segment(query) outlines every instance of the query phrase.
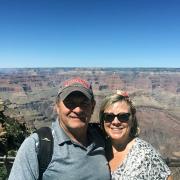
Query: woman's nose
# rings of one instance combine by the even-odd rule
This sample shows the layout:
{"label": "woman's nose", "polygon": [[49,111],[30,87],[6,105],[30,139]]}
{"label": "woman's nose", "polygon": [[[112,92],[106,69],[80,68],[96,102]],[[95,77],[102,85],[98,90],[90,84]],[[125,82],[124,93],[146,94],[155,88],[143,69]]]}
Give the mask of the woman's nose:
{"label": "woman's nose", "polygon": [[112,122],[112,124],[119,124],[120,122],[116,116]]}

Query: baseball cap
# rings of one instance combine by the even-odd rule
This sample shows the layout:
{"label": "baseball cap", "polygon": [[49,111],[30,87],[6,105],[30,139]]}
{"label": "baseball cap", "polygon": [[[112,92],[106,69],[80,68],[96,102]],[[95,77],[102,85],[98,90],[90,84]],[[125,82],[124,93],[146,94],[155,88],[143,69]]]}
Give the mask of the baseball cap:
{"label": "baseball cap", "polygon": [[78,77],[64,81],[61,85],[59,90],[58,95],[62,101],[70,94],[75,91],[78,91],[82,93],[90,100],[94,97],[91,84],[87,81]]}

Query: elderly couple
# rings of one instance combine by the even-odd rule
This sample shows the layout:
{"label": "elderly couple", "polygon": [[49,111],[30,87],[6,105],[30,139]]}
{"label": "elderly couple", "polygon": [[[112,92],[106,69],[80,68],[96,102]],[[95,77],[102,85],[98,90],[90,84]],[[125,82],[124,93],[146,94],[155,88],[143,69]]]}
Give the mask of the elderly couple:
{"label": "elderly couple", "polygon": [[[42,177],[43,180],[121,180],[172,180],[171,172],[162,159],[160,154],[148,143],[137,137],[138,135],[138,126],[136,116],[136,110],[127,93],[120,91],[105,97],[101,106],[99,115],[101,128],[104,133],[104,139],[96,129],[89,125],[89,122],[95,106],[95,102],[93,92],[91,86],[87,81],[80,78],[74,78],[64,82],[59,91],[56,101],[56,108],[58,116],[57,120],[53,122],[51,127],[54,143],[52,159]],[[37,160],[39,138],[38,140],[38,134],[34,133],[25,140],[19,149],[8,180],[35,180],[39,178],[38,158]]]}

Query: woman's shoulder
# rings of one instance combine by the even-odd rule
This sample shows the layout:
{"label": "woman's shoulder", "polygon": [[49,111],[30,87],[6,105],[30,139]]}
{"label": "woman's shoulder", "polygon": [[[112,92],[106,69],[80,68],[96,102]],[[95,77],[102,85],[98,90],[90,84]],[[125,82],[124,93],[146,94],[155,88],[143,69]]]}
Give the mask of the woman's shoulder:
{"label": "woman's shoulder", "polygon": [[161,154],[159,153],[157,149],[156,149],[148,142],[140,138],[136,138],[135,141],[136,142],[135,146],[134,150],[135,148],[135,151],[137,151],[140,157],[141,155],[142,159],[143,157],[145,158],[149,158],[153,157],[162,158]]}
{"label": "woman's shoulder", "polygon": [[139,148],[151,151],[158,151],[151,145],[152,144],[138,137],[136,139],[135,137],[136,146]]}
{"label": "woman's shoulder", "polygon": [[113,177],[120,176],[120,177],[124,177],[124,179],[160,179],[158,180],[166,179],[170,174],[170,170],[161,157],[161,156],[151,144],[139,138],[135,138],[135,143],[134,143],[123,164],[119,167],[117,171],[112,173]]}
{"label": "woman's shoulder", "polygon": [[[157,175],[158,174],[160,178],[160,176],[164,176],[167,177],[167,175],[170,175],[170,170],[166,164],[162,156],[158,150],[154,148],[151,144],[146,141],[139,138],[136,138],[136,155],[138,152],[138,157],[141,158],[142,164],[148,168],[148,167],[152,167],[156,167],[156,170],[153,168],[153,171],[156,172],[157,169]],[[161,169],[161,171],[159,170],[158,169]]]}

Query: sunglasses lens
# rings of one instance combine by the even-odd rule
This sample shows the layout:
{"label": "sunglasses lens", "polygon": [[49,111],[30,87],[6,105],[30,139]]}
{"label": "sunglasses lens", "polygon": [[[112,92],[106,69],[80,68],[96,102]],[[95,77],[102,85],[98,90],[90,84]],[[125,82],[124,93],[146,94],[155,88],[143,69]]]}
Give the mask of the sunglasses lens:
{"label": "sunglasses lens", "polygon": [[114,115],[112,114],[108,114],[104,113],[104,120],[107,122],[112,122],[114,119]]}
{"label": "sunglasses lens", "polygon": [[130,114],[131,113],[116,114],[118,115],[112,114],[104,113],[104,121],[107,122],[112,122],[116,116],[120,122],[127,122],[129,120]]}
{"label": "sunglasses lens", "polygon": [[129,119],[130,113],[126,113],[122,114],[118,114],[117,117],[119,121],[123,122],[127,122]]}

